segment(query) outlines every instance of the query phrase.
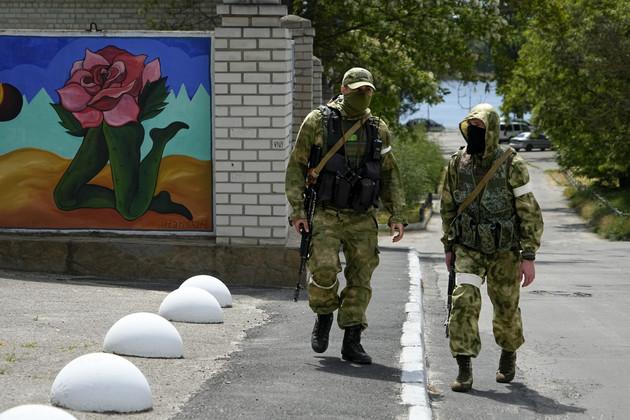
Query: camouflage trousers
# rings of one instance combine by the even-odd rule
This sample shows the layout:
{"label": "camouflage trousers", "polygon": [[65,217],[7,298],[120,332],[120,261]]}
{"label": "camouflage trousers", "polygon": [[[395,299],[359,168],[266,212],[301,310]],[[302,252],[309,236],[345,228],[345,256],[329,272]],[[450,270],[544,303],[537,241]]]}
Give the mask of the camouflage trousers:
{"label": "camouflage trousers", "polygon": [[463,246],[455,245],[456,260],[455,265],[457,284],[453,294],[451,314],[449,320],[450,349],[453,356],[468,355],[475,357],[479,354],[481,347],[478,324],[482,302],[480,288],[482,283],[487,279],[487,292],[493,306],[493,333],[497,344],[505,351],[516,351],[524,342],[519,300],[520,292],[520,254],[516,251],[503,251],[492,254],[485,254]]}
{"label": "camouflage trousers", "polygon": [[[366,315],[366,311],[371,298],[372,291],[370,283],[372,274],[379,262],[377,222],[371,213],[360,213],[346,210],[340,211],[318,208],[314,216],[310,258],[308,262],[308,268],[311,274],[308,284],[309,305],[316,314],[328,314],[338,309],[337,322],[341,329],[361,324],[364,330],[368,325]],[[343,250],[346,262],[344,273],[346,285],[338,295],[339,283],[337,276],[342,268],[339,256],[339,250]]]}

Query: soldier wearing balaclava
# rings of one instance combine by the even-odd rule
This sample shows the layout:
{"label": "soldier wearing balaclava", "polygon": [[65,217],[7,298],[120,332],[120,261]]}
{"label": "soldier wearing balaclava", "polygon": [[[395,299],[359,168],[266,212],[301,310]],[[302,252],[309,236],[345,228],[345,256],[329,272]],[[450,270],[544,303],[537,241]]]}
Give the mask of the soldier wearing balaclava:
{"label": "soldier wearing balaclava", "polygon": [[543,222],[540,208],[533,193],[525,161],[513,150],[508,150],[504,161],[475,199],[458,216],[458,210],[484,176],[506,152],[499,144],[499,114],[490,104],[481,104],[474,107],[458,128],[467,144],[451,157],[447,170],[441,200],[441,213],[443,225],[443,237],[446,265],[450,268],[454,257],[456,286],[452,295],[452,307],[448,325],[451,353],[457,361],[459,372],[451,387],[456,392],[468,392],[472,387],[473,380],[471,360],[479,354],[481,346],[478,327],[481,304],[481,289],[484,282],[494,308],[493,331],[496,343],[502,350],[496,377],[496,382],[507,383],[513,380],[516,370],[516,351],[524,342],[521,314],[519,306],[520,286],[527,287],[535,278],[534,262],[543,231]]}
{"label": "soldier wearing balaclava", "polygon": [[[368,325],[366,311],[372,294],[371,277],[379,262],[376,210],[381,204],[391,215],[388,223],[395,234],[393,242],[401,240],[406,222],[403,215],[404,197],[399,170],[393,155],[391,134],[383,120],[371,115],[370,106],[375,90],[372,74],[364,68],[355,67],[346,72],[341,83],[341,94],[327,104],[309,113],[303,122],[290,157],[286,173],[286,196],[292,207],[290,219],[296,231],[308,230],[307,215],[304,208],[304,189],[309,157],[313,148],[319,148],[323,157],[355,124],[359,127],[324,165],[316,180],[317,202],[313,218],[311,246],[308,267],[310,274],[308,281],[309,306],[316,315],[311,337],[311,346],[316,353],[323,353],[327,349],[334,311],[337,311],[337,324],[344,332],[341,354],[343,359],[356,363],[369,364],[373,361],[361,344],[361,333]],[[338,275],[342,268],[339,256],[340,249],[344,253],[346,262],[344,274],[346,285],[339,293]]]}

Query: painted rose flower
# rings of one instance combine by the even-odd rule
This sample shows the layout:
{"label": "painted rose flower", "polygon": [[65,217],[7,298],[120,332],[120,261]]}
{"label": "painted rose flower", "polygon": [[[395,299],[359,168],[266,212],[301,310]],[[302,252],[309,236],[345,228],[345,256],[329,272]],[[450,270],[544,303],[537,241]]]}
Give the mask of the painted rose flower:
{"label": "painted rose flower", "polygon": [[147,83],[157,81],[160,77],[160,67],[159,58],[145,64],[146,55],[139,55],[135,56],[126,51],[113,46],[108,46],[96,52],[86,49],[85,58],[74,63],[71,70],[70,77],[62,88],[57,90],[62,107],[73,114],[83,128],[99,127],[103,121],[110,126],[119,127],[131,122],[137,122],[140,111],[138,103],[138,96]]}

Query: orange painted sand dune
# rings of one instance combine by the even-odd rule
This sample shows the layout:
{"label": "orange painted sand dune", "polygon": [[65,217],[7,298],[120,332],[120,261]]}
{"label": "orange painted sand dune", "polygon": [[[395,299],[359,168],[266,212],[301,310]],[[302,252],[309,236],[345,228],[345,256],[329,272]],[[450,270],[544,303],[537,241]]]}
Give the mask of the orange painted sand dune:
{"label": "orange painted sand dune", "polygon": [[[172,200],[187,207],[193,215],[192,222],[179,214],[161,214],[149,211],[135,221],[126,221],[115,209],[80,209],[69,211],[64,211],[57,208],[53,199],[53,190],[71,161],[49,152],[31,148],[16,150],[0,157],[0,228],[63,229],[167,230],[186,231],[212,231],[212,162],[199,160],[185,156],[169,156],[162,159],[157,183],[156,192],[167,191],[171,194]],[[108,164],[90,183],[112,188],[111,171]]]}

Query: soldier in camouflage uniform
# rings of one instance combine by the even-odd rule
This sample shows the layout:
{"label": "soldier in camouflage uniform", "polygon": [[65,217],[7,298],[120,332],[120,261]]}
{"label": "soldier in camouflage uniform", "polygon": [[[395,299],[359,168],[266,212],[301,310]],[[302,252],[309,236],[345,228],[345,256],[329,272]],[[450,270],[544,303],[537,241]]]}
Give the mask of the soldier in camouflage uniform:
{"label": "soldier in camouflage uniform", "polygon": [[[327,163],[318,177],[316,187],[318,198],[313,221],[313,228],[308,268],[310,272],[308,283],[309,306],[317,315],[311,339],[312,349],[320,354],[327,349],[329,333],[333,320],[333,312],[338,309],[337,324],[345,332],[341,351],[343,359],[362,364],[371,364],[371,358],[360,345],[360,334],[367,327],[366,310],[371,297],[371,276],[379,261],[377,233],[376,208],[380,201],[391,216],[388,224],[395,235],[392,241],[397,242],[403,237],[405,221],[403,217],[404,196],[399,171],[392,152],[390,131],[380,118],[370,116],[369,105],[375,89],[371,73],[364,68],[352,68],[345,73],[342,83],[341,94],[322,107],[309,113],[300,128],[286,171],[286,195],[292,207],[291,220],[296,231],[308,230],[303,195],[307,173],[307,164],[312,146],[320,146],[323,156],[359,118],[370,117],[350,138],[347,142]],[[339,295],[338,275],[341,271],[339,253],[342,248],[346,261],[345,275],[346,285]]]}
{"label": "soldier in camouflage uniform", "polygon": [[505,150],[499,146],[499,115],[490,104],[481,104],[474,107],[469,114],[460,124],[460,130],[467,144],[451,157],[444,184],[441,205],[446,264],[450,268],[455,257],[456,286],[453,293],[452,308],[448,324],[450,336],[450,349],[459,366],[459,373],[451,388],[458,392],[470,391],[473,382],[471,358],[477,356],[481,347],[478,326],[481,304],[480,286],[487,280],[487,291],[494,308],[493,329],[495,340],[502,350],[495,381],[505,383],[510,382],[515,375],[516,351],[524,342],[519,302],[520,284],[525,287],[533,282],[535,275],[534,262],[543,231],[543,222],[540,208],[533,194],[525,161],[515,152],[504,162],[482,191],[459,217],[456,211],[484,175],[501,156]]}

